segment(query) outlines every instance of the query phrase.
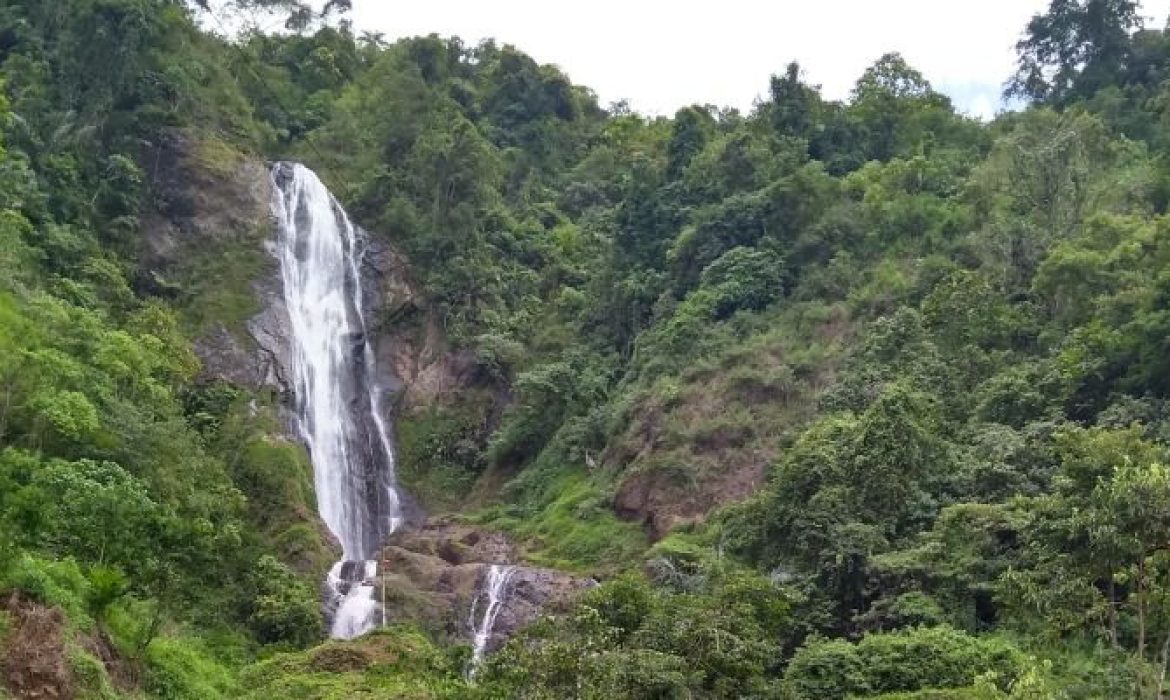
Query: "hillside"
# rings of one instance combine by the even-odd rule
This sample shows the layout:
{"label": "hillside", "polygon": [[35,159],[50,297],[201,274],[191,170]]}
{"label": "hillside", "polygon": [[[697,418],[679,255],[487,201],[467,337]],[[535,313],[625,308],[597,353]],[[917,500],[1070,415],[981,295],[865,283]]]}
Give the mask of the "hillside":
{"label": "hillside", "polygon": [[[875,58],[846,101],[826,100],[794,63],[778,71],[751,113],[697,105],[654,119],[611,104],[515,47],[432,36],[387,43],[346,23],[347,2],[329,2],[323,15],[293,0],[233,0],[235,11],[287,15],[288,31],[221,37],[215,7],[175,0],[2,0],[0,20],[0,697],[27,698],[865,698],[1164,698],[1170,654],[1170,140],[1166,138],[1170,32],[1143,27],[1130,0],[1056,0],[1021,31],[1018,71],[1005,85],[1022,107],[986,123],[965,116],[897,53]],[[389,425],[403,525],[362,556],[379,565],[373,603],[387,626],[353,640],[327,640],[331,615],[321,587],[346,543],[321,516],[312,458],[298,429],[291,328],[272,206],[278,160],[305,163],[361,229],[362,256],[344,283],[363,322],[344,341],[362,348],[363,410]],[[467,672],[493,577],[507,598],[481,640],[487,661]]]}

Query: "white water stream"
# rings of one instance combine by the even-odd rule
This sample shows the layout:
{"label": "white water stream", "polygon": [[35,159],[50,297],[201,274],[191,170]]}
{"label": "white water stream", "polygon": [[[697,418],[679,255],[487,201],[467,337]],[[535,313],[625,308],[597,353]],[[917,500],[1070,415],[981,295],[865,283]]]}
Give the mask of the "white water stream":
{"label": "white water stream", "polygon": [[312,462],[319,513],[345,552],[327,577],[332,617],[331,636],[350,639],[372,629],[378,624],[374,582],[377,574],[377,562],[371,560],[384,538],[401,525],[402,513],[394,473],[394,457],[374,378],[374,356],[367,339],[363,313],[360,267],[364,237],[316,175],[301,164],[277,163],[272,171],[273,211],[279,227],[278,248],[284,297],[291,325],[291,367],[298,432],[308,448]]}
{"label": "white water stream", "polygon": [[[473,676],[484,657],[499,613],[506,603],[512,579],[516,572],[516,566],[492,564],[486,575],[482,594],[476,596],[472,603],[469,622],[470,626],[473,631],[473,655],[468,675]],[[486,607],[477,621],[477,614],[480,598],[486,598]]]}

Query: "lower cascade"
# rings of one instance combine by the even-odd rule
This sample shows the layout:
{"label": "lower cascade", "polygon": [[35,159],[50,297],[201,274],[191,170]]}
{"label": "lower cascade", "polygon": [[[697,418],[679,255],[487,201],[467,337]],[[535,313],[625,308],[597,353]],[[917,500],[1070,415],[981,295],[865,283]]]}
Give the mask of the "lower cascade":
{"label": "lower cascade", "polygon": [[331,592],[335,592],[338,603],[334,613],[330,631],[331,637],[343,639],[353,639],[368,631],[377,624],[378,605],[375,598],[375,589],[373,582],[377,574],[377,561],[363,561],[361,562],[337,562],[329,572],[328,587]]}
{"label": "lower cascade", "polygon": [[[472,677],[485,656],[488,644],[491,638],[497,616],[506,603],[512,579],[517,571],[516,566],[492,564],[486,574],[482,592],[476,595],[472,602],[469,623],[473,633],[473,657],[467,674]],[[486,605],[477,621],[477,613],[481,598],[486,600]]]}
{"label": "lower cascade", "polygon": [[373,352],[368,342],[362,304],[360,268],[365,236],[315,174],[301,164],[281,162],[272,167],[273,210],[278,226],[277,248],[285,303],[291,326],[290,370],[295,403],[295,428],[309,450],[320,516],[342,545],[344,555],[327,576],[327,611],[332,615],[331,636],[349,639],[371,630],[379,623],[375,589],[377,562],[372,560],[382,540],[402,524],[402,512],[395,477],[395,460],[387,426],[381,414]]}

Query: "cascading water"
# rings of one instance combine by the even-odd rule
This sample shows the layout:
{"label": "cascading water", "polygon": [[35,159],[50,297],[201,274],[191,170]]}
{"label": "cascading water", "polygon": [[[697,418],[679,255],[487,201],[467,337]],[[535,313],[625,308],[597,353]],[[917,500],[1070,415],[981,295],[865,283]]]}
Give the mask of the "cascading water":
{"label": "cascading water", "polygon": [[375,599],[374,579],[377,574],[377,563],[373,561],[344,561],[336,563],[329,573],[327,581],[327,587],[331,595],[331,606],[334,607],[333,619],[330,631],[331,637],[343,639],[353,639],[372,629],[377,623],[378,604]]}
{"label": "cascading water", "polygon": [[[483,659],[495,625],[496,618],[506,602],[511,581],[516,572],[516,566],[492,564],[489,569],[484,584],[482,594],[478,594],[472,602],[469,623],[474,634],[473,643],[473,655],[468,673],[471,677]],[[480,598],[486,598],[487,605],[477,622],[476,615]]]}
{"label": "cascading water", "polygon": [[291,325],[291,362],[297,429],[310,452],[320,516],[342,545],[344,556],[330,571],[327,581],[333,618],[331,636],[346,638],[356,637],[375,626],[374,578],[377,574],[376,561],[370,561],[383,539],[401,525],[402,513],[394,473],[394,456],[375,387],[373,352],[367,340],[362,307],[360,267],[364,237],[316,175],[301,164],[277,163],[272,171],[273,209],[279,228],[278,252],[285,300]]}

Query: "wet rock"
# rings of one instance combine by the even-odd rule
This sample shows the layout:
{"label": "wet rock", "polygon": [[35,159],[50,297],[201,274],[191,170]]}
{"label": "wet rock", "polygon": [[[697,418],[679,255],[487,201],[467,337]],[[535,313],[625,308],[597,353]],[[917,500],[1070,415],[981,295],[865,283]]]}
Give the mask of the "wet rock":
{"label": "wet rock", "polygon": [[[486,646],[487,651],[493,651],[503,645],[511,635],[536,619],[544,612],[562,609],[582,591],[597,584],[591,579],[574,577],[549,569],[518,566],[510,581],[506,595],[506,602],[500,609]],[[482,610],[487,601],[480,599],[478,610]],[[477,590],[483,591],[482,577]],[[487,577],[486,566],[482,576]]]}
{"label": "wet rock", "polygon": [[[480,616],[486,607],[485,584],[492,564],[506,564],[519,560],[519,549],[501,534],[446,520],[436,520],[417,531],[395,533],[381,552],[378,596],[385,600],[387,620],[409,619],[454,642],[470,643],[478,620],[472,617],[473,606]],[[501,607],[487,645],[489,651],[495,650],[511,635],[544,613],[565,609],[581,591],[595,585],[593,580],[550,569],[517,564],[506,591],[505,604]]]}
{"label": "wet rock", "polygon": [[482,530],[469,525],[458,523],[448,518],[429,520],[424,528],[396,534],[391,541],[397,548],[439,558],[451,565],[470,563],[506,563],[517,560],[520,556],[518,548],[501,533]]}

